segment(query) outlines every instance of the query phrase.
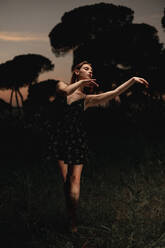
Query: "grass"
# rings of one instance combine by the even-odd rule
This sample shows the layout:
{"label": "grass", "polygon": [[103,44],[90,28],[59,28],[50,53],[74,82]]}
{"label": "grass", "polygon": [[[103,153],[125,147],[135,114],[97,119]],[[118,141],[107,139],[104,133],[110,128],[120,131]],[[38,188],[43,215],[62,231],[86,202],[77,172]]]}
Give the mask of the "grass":
{"label": "grass", "polygon": [[[74,235],[69,234],[66,229],[66,220],[62,182],[56,163],[52,161],[37,162],[12,165],[4,164],[1,167],[0,180],[0,217],[1,239],[1,247],[54,248],[134,248],[149,247],[157,241],[164,232],[165,224],[165,165],[164,144],[159,142],[159,145],[149,144],[140,149],[134,149],[132,141],[121,141],[123,149],[118,157],[115,152],[116,148],[115,142],[113,149],[109,147],[102,152],[99,146],[92,152],[90,165],[84,167],[81,183],[81,195],[79,207],[79,230],[78,234]],[[136,141],[136,147],[138,142],[140,147],[143,141]],[[126,142],[127,146],[123,145]]]}

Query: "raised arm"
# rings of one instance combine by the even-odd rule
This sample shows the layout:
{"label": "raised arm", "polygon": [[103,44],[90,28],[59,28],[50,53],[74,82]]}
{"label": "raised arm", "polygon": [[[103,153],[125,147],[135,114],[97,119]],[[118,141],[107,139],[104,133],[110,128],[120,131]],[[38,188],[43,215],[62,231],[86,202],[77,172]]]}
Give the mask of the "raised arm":
{"label": "raised arm", "polygon": [[85,99],[84,105],[84,109],[87,109],[89,107],[93,107],[103,103],[107,101],[111,100],[117,96],[121,94],[127,90],[129,88],[135,83],[139,83],[143,84],[147,87],[149,86],[148,82],[145,79],[137,77],[133,77],[115,89],[107,92],[96,95],[87,95]]}
{"label": "raised arm", "polygon": [[95,79],[83,79],[71,84],[67,84],[61,81],[58,82],[57,87],[57,92],[62,93],[60,94],[68,95],[72,94],[75,90],[82,86],[94,85],[97,86],[99,85],[95,82]]}

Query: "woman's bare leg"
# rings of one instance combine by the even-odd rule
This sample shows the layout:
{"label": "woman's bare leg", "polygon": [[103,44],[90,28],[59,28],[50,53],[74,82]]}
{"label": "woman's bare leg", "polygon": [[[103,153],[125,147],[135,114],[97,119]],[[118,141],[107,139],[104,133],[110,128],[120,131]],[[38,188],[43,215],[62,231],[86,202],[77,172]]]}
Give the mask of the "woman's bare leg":
{"label": "woman's bare leg", "polygon": [[68,165],[63,162],[65,161],[61,160],[58,160],[58,163],[60,170],[63,181],[65,183],[67,179],[68,169]]}
{"label": "woman's bare leg", "polygon": [[66,203],[66,206],[69,217],[71,231],[73,232],[77,232],[76,221],[76,212],[78,205],[80,193],[80,184],[81,176],[83,165],[77,165],[69,166],[66,164],[61,160],[58,161],[58,162],[60,170],[64,184],[64,191]]}
{"label": "woman's bare leg", "polygon": [[64,189],[64,193],[66,206],[67,213],[70,211],[68,210],[70,206],[70,185],[68,175],[68,165],[61,160],[59,160],[58,163],[59,167],[63,182]]}
{"label": "woman's bare leg", "polygon": [[71,227],[71,231],[73,232],[77,232],[76,219],[76,214],[79,200],[80,194],[80,185],[81,175],[83,166],[82,164],[80,165],[74,165],[70,167],[69,168],[68,174],[70,187],[69,192],[69,215]]}
{"label": "woman's bare leg", "polygon": [[69,195],[70,189],[70,185],[68,175],[68,167],[69,169],[68,165],[61,160],[59,160],[58,163],[60,170],[63,182],[64,188],[64,193],[66,204],[67,212],[70,204],[70,193]]}

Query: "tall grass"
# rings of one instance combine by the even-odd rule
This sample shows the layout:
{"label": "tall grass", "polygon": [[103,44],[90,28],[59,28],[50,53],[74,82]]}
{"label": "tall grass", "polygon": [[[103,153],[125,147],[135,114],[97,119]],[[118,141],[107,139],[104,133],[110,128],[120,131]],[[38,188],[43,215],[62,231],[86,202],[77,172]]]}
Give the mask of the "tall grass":
{"label": "tall grass", "polygon": [[11,165],[9,161],[1,166],[0,181],[0,217],[1,239],[2,247],[57,248],[107,248],[136,248],[147,247],[159,238],[164,231],[165,223],[165,155],[164,150],[165,142],[163,140],[149,142],[144,136],[136,135],[136,139],[130,135],[126,137],[111,137],[111,143],[108,138],[102,137],[98,138],[97,146],[91,146],[91,159],[89,164],[84,166],[81,183],[81,194],[79,206],[79,229],[78,234],[72,235],[67,232],[65,210],[62,181],[60,175],[56,162],[52,160],[46,161],[37,160],[29,164],[29,160],[18,161]]}

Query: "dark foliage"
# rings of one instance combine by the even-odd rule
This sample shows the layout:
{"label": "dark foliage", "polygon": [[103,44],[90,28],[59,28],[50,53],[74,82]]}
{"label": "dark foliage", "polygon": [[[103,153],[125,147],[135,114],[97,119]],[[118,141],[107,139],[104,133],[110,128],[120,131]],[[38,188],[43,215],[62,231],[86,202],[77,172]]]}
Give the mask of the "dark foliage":
{"label": "dark foliage", "polygon": [[8,61],[0,65],[0,74],[1,72],[0,87],[2,89],[7,89],[18,88],[29,85],[36,81],[40,73],[43,73],[44,71],[48,71],[53,69],[54,67],[50,60],[41,55],[33,54],[26,54],[24,55],[19,55]]}
{"label": "dark foliage", "polygon": [[[56,56],[62,55],[73,49],[73,55],[74,55],[72,67],[81,61],[86,60],[93,64],[94,70],[94,76],[100,85],[100,91],[111,89],[113,84],[119,85],[124,81],[133,76],[138,76],[146,78],[150,84],[150,90],[145,92],[152,97],[165,93],[163,77],[164,79],[164,53],[163,44],[160,43],[157,31],[154,27],[147,24],[132,24],[134,12],[129,8],[122,6],[118,6],[111,4],[100,3],[81,7],[72,10],[64,14],[61,19],[61,23],[56,25],[49,34],[50,43]],[[77,26],[75,33],[75,22]]]}
{"label": "dark foliage", "polygon": [[[96,36],[101,35],[103,31],[109,31],[110,27],[116,25],[123,26],[132,22],[133,18],[133,11],[126,7],[120,6],[116,6],[112,4],[101,3],[99,4],[85,6],[77,8],[69,12],[65,13],[61,19],[61,23],[57,24],[52,30],[49,35],[50,41],[52,48],[56,55],[60,55],[85,43],[96,38]],[[75,22],[78,28],[75,29]]]}
{"label": "dark foliage", "polygon": [[15,57],[11,60],[4,63],[0,65],[0,72],[1,76],[0,83],[0,87],[2,90],[5,89],[11,89],[12,91],[11,90],[10,104],[12,104],[13,93],[15,92],[16,102],[18,107],[19,107],[19,103],[18,96],[20,97],[22,105],[23,103],[23,97],[19,89],[24,86],[28,86],[36,82],[38,77],[40,73],[51,70],[55,67],[54,66],[50,60],[41,55],[33,54],[27,54],[25,55],[20,55]]}
{"label": "dark foliage", "polygon": [[28,100],[30,104],[35,105],[37,104],[38,106],[43,105],[50,102],[50,97],[55,97],[56,93],[56,86],[58,82],[58,80],[51,79],[47,79],[49,80],[41,81],[38,83],[31,86],[28,91]]}

